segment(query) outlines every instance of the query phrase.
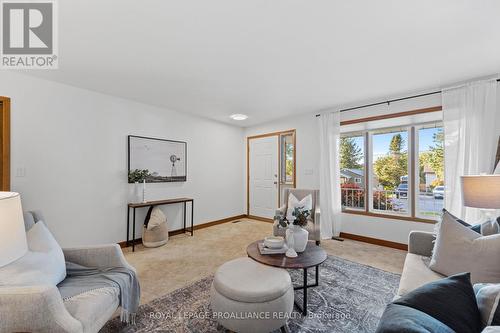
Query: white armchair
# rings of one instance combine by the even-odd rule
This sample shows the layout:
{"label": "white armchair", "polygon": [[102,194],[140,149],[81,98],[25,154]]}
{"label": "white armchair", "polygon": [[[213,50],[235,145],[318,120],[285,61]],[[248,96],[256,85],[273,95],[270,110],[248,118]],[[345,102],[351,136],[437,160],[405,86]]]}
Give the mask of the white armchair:
{"label": "white armchair", "polygon": [[[285,189],[284,192],[285,204],[276,210],[276,215],[286,215],[288,207],[287,206],[289,194],[293,194],[298,200],[301,200],[308,195],[311,194],[312,198],[312,207],[311,215],[308,222],[307,226],[305,228],[309,233],[309,240],[315,240],[317,245],[319,245],[321,240],[320,227],[320,217],[319,194],[319,190],[295,189]],[[278,223],[275,221],[273,225],[273,234],[276,236],[285,236],[285,228],[278,228]]]}
{"label": "white armchair", "polygon": [[[29,332],[94,333],[99,331],[102,327],[113,315],[119,305],[119,289],[109,287],[87,292],[63,301],[57,286],[45,285],[38,285],[22,287],[2,286],[0,282],[0,332]],[[109,245],[83,247],[67,249],[63,249],[65,260],[85,266],[103,268],[110,267],[126,267],[134,271],[133,267],[128,264],[118,244],[107,244]],[[25,224],[27,229],[34,223],[42,219],[40,214],[29,212],[25,214]]]}

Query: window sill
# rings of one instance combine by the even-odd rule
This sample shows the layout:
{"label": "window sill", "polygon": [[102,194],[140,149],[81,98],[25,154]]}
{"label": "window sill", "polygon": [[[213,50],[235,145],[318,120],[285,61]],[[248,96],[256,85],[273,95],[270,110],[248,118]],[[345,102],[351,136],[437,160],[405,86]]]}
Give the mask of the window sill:
{"label": "window sill", "polygon": [[413,222],[427,223],[432,224],[436,224],[438,221],[430,219],[425,219],[417,217],[403,216],[394,215],[390,214],[383,214],[364,211],[343,209],[342,212],[343,213],[366,216],[382,218],[400,220],[408,221]]}

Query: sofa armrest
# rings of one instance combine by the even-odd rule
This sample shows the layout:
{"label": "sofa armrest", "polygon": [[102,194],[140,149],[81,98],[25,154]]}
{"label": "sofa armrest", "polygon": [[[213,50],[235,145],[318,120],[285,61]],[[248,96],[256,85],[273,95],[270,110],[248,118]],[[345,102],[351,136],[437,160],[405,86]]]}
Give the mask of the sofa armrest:
{"label": "sofa armrest", "polygon": [[416,231],[412,231],[409,235],[408,248],[408,252],[414,254],[425,256],[429,257],[432,256],[432,251],[434,246],[435,234],[430,232]]}
{"label": "sofa armrest", "polygon": [[48,285],[39,285],[41,286],[19,287],[0,287],[0,332],[51,332],[58,333],[69,332],[74,333],[83,332],[83,327],[81,323],[69,314],[65,307],[62,299],[57,287]]}
{"label": "sofa armrest", "polygon": [[122,267],[128,268],[136,272],[135,268],[130,265],[126,260],[120,247],[118,244],[108,244],[106,245],[101,245],[81,247],[63,249],[64,256],[66,261],[72,262],[83,266],[99,268]]}

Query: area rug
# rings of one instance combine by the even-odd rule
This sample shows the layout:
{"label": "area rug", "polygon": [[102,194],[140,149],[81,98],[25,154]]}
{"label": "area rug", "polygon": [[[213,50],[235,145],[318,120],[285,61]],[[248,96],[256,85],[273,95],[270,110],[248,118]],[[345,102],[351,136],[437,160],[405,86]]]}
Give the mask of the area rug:
{"label": "area rug", "polygon": [[[308,305],[309,315],[304,317],[295,309],[288,323],[289,332],[374,332],[385,307],[394,298],[400,279],[400,275],[388,272],[333,256],[328,256],[327,260],[320,267],[320,283],[318,287],[308,289]],[[135,326],[124,326],[117,318],[107,323],[100,333],[117,332],[131,333],[136,332],[190,332],[194,333],[209,332],[225,332],[224,328],[217,324],[212,315],[209,305],[210,289],[213,277],[207,277],[189,286],[177,290],[140,307]],[[290,270],[294,284],[298,285],[302,283],[302,271]],[[296,291],[295,297],[301,302],[302,296],[300,291]],[[314,268],[310,274],[310,284],[314,281]]]}

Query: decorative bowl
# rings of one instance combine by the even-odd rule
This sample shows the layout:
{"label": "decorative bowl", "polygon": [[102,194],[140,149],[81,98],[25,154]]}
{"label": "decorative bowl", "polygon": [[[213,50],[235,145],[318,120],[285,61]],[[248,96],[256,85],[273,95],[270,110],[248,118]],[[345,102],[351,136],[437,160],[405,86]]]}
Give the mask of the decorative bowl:
{"label": "decorative bowl", "polygon": [[264,239],[264,246],[271,249],[279,249],[283,247],[285,243],[285,241],[283,237],[279,236],[269,236]]}

